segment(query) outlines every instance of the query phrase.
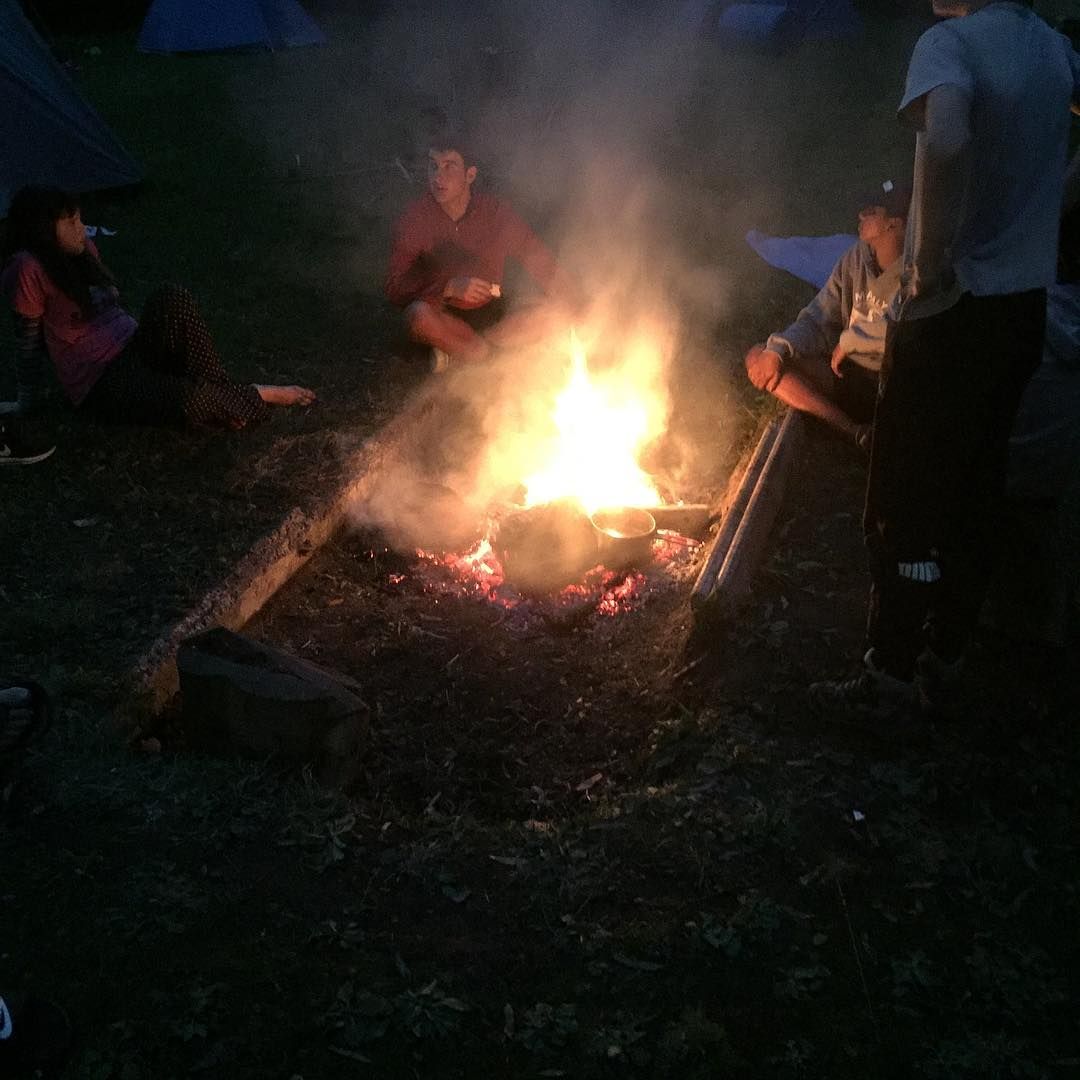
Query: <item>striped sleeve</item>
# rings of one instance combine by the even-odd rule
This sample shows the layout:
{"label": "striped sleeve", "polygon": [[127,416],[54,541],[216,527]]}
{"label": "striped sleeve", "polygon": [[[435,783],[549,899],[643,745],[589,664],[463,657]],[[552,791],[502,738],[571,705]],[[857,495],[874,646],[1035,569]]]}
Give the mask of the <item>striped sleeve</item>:
{"label": "striped sleeve", "polygon": [[42,316],[28,316],[15,313],[15,372],[19,411],[23,413],[32,411],[39,403],[41,395],[41,374],[46,352]]}

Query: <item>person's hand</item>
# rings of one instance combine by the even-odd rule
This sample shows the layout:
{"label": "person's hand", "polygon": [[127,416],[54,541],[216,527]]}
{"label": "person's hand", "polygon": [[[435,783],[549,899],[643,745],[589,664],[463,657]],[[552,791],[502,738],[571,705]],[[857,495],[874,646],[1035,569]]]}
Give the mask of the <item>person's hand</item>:
{"label": "person's hand", "polygon": [[842,369],[842,365],[848,354],[842,348],[839,344],[834,349],[831,356],[830,365],[833,372],[837,377],[844,378],[844,373]]}
{"label": "person's hand", "polygon": [[744,360],[748,376],[753,385],[758,389],[770,393],[774,393],[783,375],[784,361],[778,353],[759,344],[751,347]]}
{"label": "person's hand", "polygon": [[468,308],[478,307],[493,299],[492,283],[482,279],[471,277],[462,276],[451,279],[443,290],[443,299],[453,306]]}

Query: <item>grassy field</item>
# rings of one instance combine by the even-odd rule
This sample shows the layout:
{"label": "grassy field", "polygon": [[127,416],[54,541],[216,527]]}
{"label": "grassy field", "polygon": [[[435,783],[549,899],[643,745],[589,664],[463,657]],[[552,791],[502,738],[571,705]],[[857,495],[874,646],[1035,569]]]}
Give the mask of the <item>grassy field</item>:
{"label": "grassy field", "polygon": [[[230,368],[251,380],[307,382],[321,404],[238,436],[95,428],[54,399],[48,407],[60,447],[47,464],[0,477],[4,548],[0,561],[1,665],[45,680],[61,700],[61,722],[28,763],[21,812],[0,830],[0,989],[25,986],[67,1004],[80,1038],[66,1077],[105,1080],[385,1077],[1066,1077],[1078,1071],[1075,686],[1054,660],[987,649],[982,666],[1000,677],[965,724],[893,740],[808,723],[800,688],[857,643],[864,579],[855,531],[861,465],[825,440],[813,441],[779,546],[743,623],[716,637],[699,667],[681,601],[659,605],[640,629],[507,647],[466,668],[408,605],[387,598],[372,538],[343,539],[265,615],[258,632],[299,650],[310,635],[370,689],[375,731],[364,783],[345,797],[257,765],[207,760],[116,735],[130,664],[293,506],[307,506],[340,480],[347,454],[386,422],[427,377],[423,361],[403,347],[380,288],[392,218],[422,184],[416,130],[431,104],[474,115],[486,138],[488,178],[517,200],[591,289],[668,298],[681,314],[686,360],[675,374],[676,417],[730,466],[763,415],[737,370],[745,347],[787,321],[812,290],[760,264],[742,242],[746,229],[806,234],[849,230],[857,194],[906,167],[912,144],[892,118],[907,56],[921,23],[874,8],[862,41],[808,45],[780,57],[729,49],[670,14],[623,6],[434,7],[417,1],[323,13],[326,49],[177,59],[137,55],[133,33],[60,40],[80,85],[147,170],[138,192],[88,200],[85,220],[118,230],[101,248],[133,311],[157,282],[177,279],[195,290]],[[461,632],[481,654],[492,633],[461,616]]]}

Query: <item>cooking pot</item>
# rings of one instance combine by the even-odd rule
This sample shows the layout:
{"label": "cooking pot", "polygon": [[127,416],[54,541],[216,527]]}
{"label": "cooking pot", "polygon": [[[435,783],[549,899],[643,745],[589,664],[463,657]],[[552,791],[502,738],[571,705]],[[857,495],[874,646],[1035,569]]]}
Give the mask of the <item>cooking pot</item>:
{"label": "cooking pot", "polygon": [[631,507],[609,507],[596,510],[589,518],[597,535],[599,558],[609,569],[619,569],[642,565],[648,561],[651,555],[652,540],[656,537],[656,521],[652,514],[643,509]]}
{"label": "cooking pot", "polygon": [[579,503],[571,499],[562,499],[539,506],[516,511],[502,517],[492,542],[501,563],[506,581],[522,592],[541,594],[559,590],[579,579],[583,573],[597,563],[597,535],[594,527]]}

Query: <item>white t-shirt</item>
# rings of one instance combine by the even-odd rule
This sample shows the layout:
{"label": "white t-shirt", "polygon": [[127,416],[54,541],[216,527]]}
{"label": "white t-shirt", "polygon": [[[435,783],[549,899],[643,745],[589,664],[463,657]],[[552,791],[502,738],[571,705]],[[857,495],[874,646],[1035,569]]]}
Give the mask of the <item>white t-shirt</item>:
{"label": "white t-shirt", "polygon": [[[920,124],[922,98],[937,87],[951,84],[970,100],[970,161],[951,260],[957,286],[950,298],[918,297],[903,317],[915,317],[948,307],[964,290],[977,295],[1000,295],[1049,286],[1055,279],[1057,244],[1070,125],[1070,104],[1080,102],[1080,58],[1067,40],[1022,3],[994,2],[968,15],[944,20],[926,31],[918,40],[909,67],[904,95],[899,109],[901,117]],[[912,218],[918,213],[922,182],[918,146]],[[909,220],[908,239],[918,235],[918,221]],[[907,250],[904,262],[910,266],[912,251]]]}

